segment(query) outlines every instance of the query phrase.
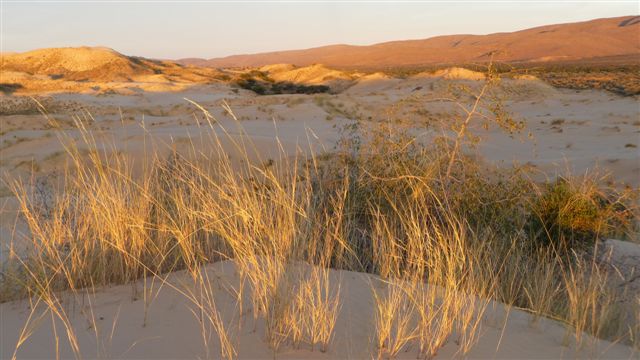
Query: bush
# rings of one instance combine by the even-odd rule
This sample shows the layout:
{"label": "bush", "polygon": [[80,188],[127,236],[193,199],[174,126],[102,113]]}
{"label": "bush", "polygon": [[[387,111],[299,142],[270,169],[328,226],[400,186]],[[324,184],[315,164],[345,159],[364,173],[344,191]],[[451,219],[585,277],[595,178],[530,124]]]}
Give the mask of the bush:
{"label": "bush", "polygon": [[311,85],[297,84],[290,82],[276,82],[273,80],[265,73],[254,70],[248,73],[242,74],[236,84],[245,89],[250,90],[259,95],[292,94],[309,94],[326,93],[330,91],[330,87],[323,85]]}
{"label": "bush", "polygon": [[544,185],[542,193],[533,199],[528,227],[530,236],[533,241],[539,244],[552,246],[558,250],[563,251],[579,248],[583,249],[590,246],[603,236],[618,234],[630,230],[633,225],[633,211],[630,204],[624,202],[625,195],[613,190],[604,190],[599,188],[594,179],[588,177],[583,179],[573,179],[561,178],[552,183]]}
{"label": "bush", "polygon": [[254,92],[257,94],[262,95],[266,94],[267,90],[267,88],[261,83],[260,83],[254,79],[248,79],[244,80],[241,80],[237,82],[238,85],[243,88]]}

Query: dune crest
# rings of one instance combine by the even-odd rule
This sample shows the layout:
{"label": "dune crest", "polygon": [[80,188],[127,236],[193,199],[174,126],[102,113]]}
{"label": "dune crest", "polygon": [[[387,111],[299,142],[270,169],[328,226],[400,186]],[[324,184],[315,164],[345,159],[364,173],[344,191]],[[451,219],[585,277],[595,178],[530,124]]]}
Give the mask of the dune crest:
{"label": "dune crest", "polygon": [[3,54],[0,69],[3,75],[3,85],[24,93],[45,92],[49,93],[62,92],[103,92],[108,91],[129,92],[132,88],[149,91],[167,91],[175,89],[180,90],[194,84],[215,82],[222,78],[222,74],[219,70],[189,67],[168,61],[162,61],[124,55],[110,48],[98,47],[80,47],[76,48],[49,48],[14,54]]}
{"label": "dune crest", "polygon": [[314,65],[303,67],[296,67],[292,65],[285,66],[279,65],[263,67],[261,69],[268,68],[267,72],[272,79],[279,82],[288,82],[312,85],[336,85],[339,83],[352,81],[353,77],[345,72],[329,68],[321,64],[314,64]]}
{"label": "dune crest", "polygon": [[3,71],[11,70],[17,72],[23,72],[31,75],[40,74],[62,77],[74,80],[80,80],[87,78],[110,81],[126,80],[127,77],[146,74],[153,74],[152,70],[140,61],[123,55],[112,49],[100,47],[79,47],[77,48],[60,48],[40,49],[23,53],[9,55],[3,58],[2,65]]}

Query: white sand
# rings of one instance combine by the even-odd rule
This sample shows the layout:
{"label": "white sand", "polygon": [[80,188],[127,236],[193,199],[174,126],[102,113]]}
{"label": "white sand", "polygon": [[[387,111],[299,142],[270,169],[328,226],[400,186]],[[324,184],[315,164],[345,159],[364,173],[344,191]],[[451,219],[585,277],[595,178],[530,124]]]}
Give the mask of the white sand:
{"label": "white sand", "polygon": [[[145,325],[142,281],[137,284],[137,296],[131,286],[115,286],[76,299],[68,294],[61,297],[78,340],[83,357],[152,358],[202,358],[206,356],[198,321],[189,309],[194,307],[185,298],[166,284],[159,293],[154,293]],[[514,309],[508,310],[501,304],[491,304],[482,321],[481,336],[476,346],[467,354],[466,358],[499,358],[504,359],[527,358],[562,359],[585,358],[630,359],[637,355],[630,347],[594,339],[586,335],[583,345],[577,350],[572,337],[564,346],[565,328],[557,322],[543,319],[533,324],[529,315]],[[286,346],[276,354],[276,358],[290,359],[325,358],[372,358],[377,351],[371,341],[374,337],[371,286],[380,286],[377,280],[365,274],[343,271],[331,271],[330,278],[334,288],[340,281],[341,293],[341,306],[334,339],[327,353],[312,350],[304,344],[299,350]],[[272,358],[273,354],[264,341],[264,323],[260,319],[254,333],[252,315],[247,301],[239,332],[236,302],[225,288],[239,286],[234,263],[228,261],[211,265],[207,269],[214,282],[216,303],[231,334],[240,358]],[[1,330],[0,358],[7,358],[11,356],[22,326],[30,313],[27,301],[0,304]],[[45,314],[37,324],[37,328],[17,353],[18,358],[50,358],[54,356],[55,344],[51,316]],[[438,354],[437,358],[462,357],[454,335]],[[56,321],[60,353],[63,358],[73,357],[61,323]],[[167,282],[181,289],[188,288],[191,281],[180,271],[169,276]],[[219,345],[214,333],[209,348],[209,357],[219,358]],[[415,346],[400,353],[398,358],[415,359],[417,352]]]}

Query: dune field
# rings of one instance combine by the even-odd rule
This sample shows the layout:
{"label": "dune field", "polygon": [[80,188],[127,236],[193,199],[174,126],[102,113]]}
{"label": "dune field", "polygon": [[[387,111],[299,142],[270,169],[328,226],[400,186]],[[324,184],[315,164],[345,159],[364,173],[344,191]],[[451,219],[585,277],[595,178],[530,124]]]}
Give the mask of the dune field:
{"label": "dune field", "polygon": [[[124,55],[108,48],[59,48],[2,54],[0,91],[0,358],[275,358],[282,359],[447,358],[636,359],[640,349],[640,246],[638,213],[640,181],[640,111],[634,76],[626,67],[602,68],[588,73],[539,67],[499,68],[518,55],[529,61],[558,61],[553,45],[587,32],[600,32],[603,39],[615,38],[602,49],[590,42],[571,44],[571,59],[637,56],[638,46],[625,53],[637,16],[538,28],[477,38],[465,36],[347,48],[334,47],[213,59],[155,60]],[[540,48],[517,47],[494,63],[477,60],[471,67],[464,51],[484,52],[496,43],[520,38],[540,40]],[[415,60],[443,41],[448,44],[436,66],[413,67]],[[394,45],[402,61],[383,55]],[[358,58],[350,67],[347,54]]]}

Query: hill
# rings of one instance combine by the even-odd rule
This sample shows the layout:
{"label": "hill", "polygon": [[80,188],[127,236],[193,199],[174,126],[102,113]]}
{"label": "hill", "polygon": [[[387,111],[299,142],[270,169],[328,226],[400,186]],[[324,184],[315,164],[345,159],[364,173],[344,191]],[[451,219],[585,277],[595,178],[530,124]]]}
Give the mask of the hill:
{"label": "hill", "polygon": [[237,55],[206,60],[191,58],[178,61],[192,65],[214,67],[255,67],[269,64],[286,63],[303,66],[319,63],[329,66],[340,67],[379,67],[410,66],[445,63],[486,62],[493,56],[495,60],[507,62],[545,62],[582,61],[612,58],[638,62],[640,58],[640,16],[628,16],[624,17],[607,18],[575,23],[548,25],[514,32],[483,35],[459,35],[441,36],[420,40],[410,40],[386,42],[368,46],[334,45],[301,50],[280,51],[247,55]]}
{"label": "hill", "polygon": [[22,92],[99,91],[105,91],[126,88],[138,88],[146,90],[166,90],[173,87],[180,88],[189,84],[215,82],[225,76],[217,70],[191,67],[168,61],[161,61],[123,55],[112,49],[101,47],[78,47],[76,48],[54,48],[40,49],[23,53],[5,53],[1,54],[0,69],[2,73],[1,90],[5,92]]}
{"label": "hill", "polygon": [[136,58],[128,57],[108,48],[101,48],[82,47],[78,48],[62,48],[40,49],[23,53],[2,56],[2,70],[26,73],[32,75],[45,75],[79,81],[88,80],[113,81],[127,81],[136,76],[154,74],[153,65]]}

